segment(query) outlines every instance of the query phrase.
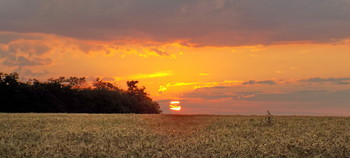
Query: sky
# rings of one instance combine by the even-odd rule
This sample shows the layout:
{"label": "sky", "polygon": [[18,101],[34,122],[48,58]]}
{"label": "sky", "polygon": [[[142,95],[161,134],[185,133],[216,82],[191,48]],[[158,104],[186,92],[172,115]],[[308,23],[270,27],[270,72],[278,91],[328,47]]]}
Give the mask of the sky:
{"label": "sky", "polygon": [[[145,86],[153,99],[159,102],[164,113],[191,114],[231,114],[260,115],[269,110],[272,114],[283,115],[327,115],[350,116],[350,0],[175,0],[32,0],[0,0],[0,72],[18,72],[22,80],[33,78],[42,80],[62,76],[86,77],[89,81],[98,77],[124,88],[127,80],[138,80],[140,86]],[[170,111],[168,105],[173,100],[181,101],[182,109],[179,113]]]}

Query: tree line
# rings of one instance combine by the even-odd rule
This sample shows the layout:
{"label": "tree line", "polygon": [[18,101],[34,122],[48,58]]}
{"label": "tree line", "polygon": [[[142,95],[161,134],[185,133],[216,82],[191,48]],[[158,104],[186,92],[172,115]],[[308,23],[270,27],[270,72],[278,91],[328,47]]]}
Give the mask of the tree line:
{"label": "tree line", "polygon": [[127,81],[128,89],[124,90],[110,83],[97,78],[92,84],[92,86],[88,85],[85,78],[72,77],[66,78],[67,77],[52,78],[45,81],[40,81],[35,79],[31,79],[25,82],[19,80],[19,75],[16,73],[0,73],[0,112],[28,112],[51,113],[153,113],[157,114],[161,113],[160,107],[158,103],[152,100],[147,92],[145,92],[145,87],[138,87],[137,85],[138,81]]}

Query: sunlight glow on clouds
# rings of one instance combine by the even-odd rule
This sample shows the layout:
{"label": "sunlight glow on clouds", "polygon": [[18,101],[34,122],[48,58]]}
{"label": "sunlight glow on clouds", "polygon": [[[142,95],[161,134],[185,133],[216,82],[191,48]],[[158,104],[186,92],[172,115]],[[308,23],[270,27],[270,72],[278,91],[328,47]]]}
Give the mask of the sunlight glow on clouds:
{"label": "sunlight glow on clouds", "polygon": [[158,73],[146,74],[140,74],[134,75],[128,78],[133,79],[139,79],[152,78],[156,78],[168,76],[170,76],[173,74],[170,72],[156,72]]}

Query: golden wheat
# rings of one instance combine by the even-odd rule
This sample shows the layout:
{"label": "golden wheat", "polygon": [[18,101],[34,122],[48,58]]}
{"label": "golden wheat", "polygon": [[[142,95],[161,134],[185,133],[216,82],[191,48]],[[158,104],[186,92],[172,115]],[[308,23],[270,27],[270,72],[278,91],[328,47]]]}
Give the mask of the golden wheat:
{"label": "golden wheat", "polygon": [[280,116],[274,117],[273,125],[267,124],[263,116],[226,116],[196,115],[144,115],[122,114],[33,114],[0,114],[0,157],[120,157],[350,157],[350,117],[310,117]]}

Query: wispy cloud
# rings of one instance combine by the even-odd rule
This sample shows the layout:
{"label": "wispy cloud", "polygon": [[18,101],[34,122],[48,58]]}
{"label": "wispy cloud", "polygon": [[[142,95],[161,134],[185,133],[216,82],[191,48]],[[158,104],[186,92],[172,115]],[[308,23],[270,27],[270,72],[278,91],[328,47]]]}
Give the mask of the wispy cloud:
{"label": "wispy cloud", "polygon": [[199,73],[200,76],[208,76],[210,74],[206,73]]}
{"label": "wispy cloud", "polygon": [[161,56],[170,56],[170,53],[166,52],[166,51],[155,48],[154,48],[150,49],[150,50]]}
{"label": "wispy cloud", "polygon": [[[272,111],[279,114],[314,114],[323,115],[328,113],[335,115],[349,115],[350,107],[350,100],[348,96],[350,95],[350,89],[338,90],[331,90],[331,88],[325,87],[321,90],[314,89],[304,90],[302,87],[287,91],[287,87],[285,91],[275,86],[273,89],[263,89],[259,91],[250,87],[243,89],[240,87],[226,87],[222,89],[208,89],[204,88],[199,91],[194,91],[183,94],[180,99],[189,101],[187,102],[188,107],[185,106],[184,109],[189,107],[189,111],[195,113],[199,109],[208,109],[208,112],[227,114],[238,113],[243,113],[262,114],[268,110]],[[220,111],[216,110],[220,107]]]}
{"label": "wispy cloud", "polygon": [[173,75],[173,73],[169,71],[167,72],[159,72],[147,74],[138,74],[129,76],[128,78],[133,79],[141,79],[156,78],[165,77]]}
{"label": "wispy cloud", "polygon": [[312,78],[301,80],[300,80],[301,82],[312,83],[328,83],[343,84],[350,84],[350,78],[326,78],[314,77],[316,78]]}
{"label": "wispy cloud", "polygon": [[165,92],[165,91],[169,90],[170,87],[184,87],[188,86],[192,87],[190,89],[194,90],[206,88],[221,88],[229,86],[237,85],[241,83],[242,83],[242,81],[236,80],[227,80],[229,81],[217,82],[178,82],[168,83],[165,85],[161,85],[158,92],[161,93]]}
{"label": "wispy cloud", "polygon": [[158,94],[159,92],[160,94],[166,91],[167,91],[168,88],[164,86],[160,86],[158,90]]}
{"label": "wispy cloud", "polygon": [[257,85],[261,84],[262,85],[272,85],[276,84],[276,82],[272,80],[268,80],[258,81],[254,80],[250,80],[242,83],[244,85]]}

